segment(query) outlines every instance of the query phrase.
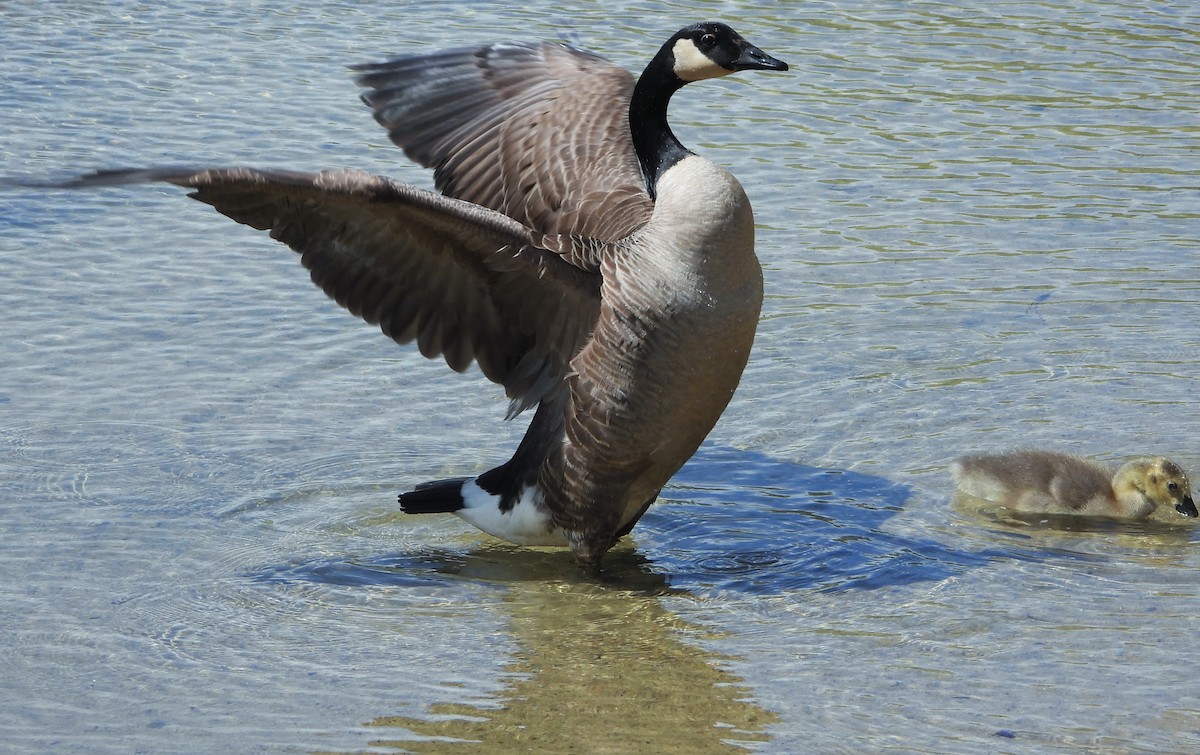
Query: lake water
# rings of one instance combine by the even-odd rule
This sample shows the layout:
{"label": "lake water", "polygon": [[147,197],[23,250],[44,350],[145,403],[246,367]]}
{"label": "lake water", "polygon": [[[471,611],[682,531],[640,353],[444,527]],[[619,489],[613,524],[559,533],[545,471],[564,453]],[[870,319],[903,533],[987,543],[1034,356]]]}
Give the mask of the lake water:
{"label": "lake water", "polygon": [[364,168],[428,186],[370,118],[343,66],[395,54],[496,39],[563,38],[637,69],[676,27],[719,17],[794,67],[790,74],[750,74],[687,88],[672,108],[683,141],[738,174],[755,204],[768,296],[752,363],[726,416],[609,564],[611,585],[580,583],[566,553],[499,545],[452,517],[408,518],[395,511],[394,494],[430,477],[478,472],[508,457],[524,422],[501,423],[507,402],[476,373],[458,377],[347,315],[314,288],[290,251],[163,186],[75,193],[9,189],[0,194],[0,601],[0,752],[300,751],[607,752],[756,750],[766,752],[1200,752],[1199,535],[1181,521],[1055,529],[953,505],[946,465],[959,454],[1034,445],[1114,460],[1131,453],[1163,452],[1200,476],[1196,366],[1200,340],[1200,21],[1191,2],[752,2],[300,3],[235,3],[6,3],[0,6],[0,176],[59,177],[106,167],[173,164]]}

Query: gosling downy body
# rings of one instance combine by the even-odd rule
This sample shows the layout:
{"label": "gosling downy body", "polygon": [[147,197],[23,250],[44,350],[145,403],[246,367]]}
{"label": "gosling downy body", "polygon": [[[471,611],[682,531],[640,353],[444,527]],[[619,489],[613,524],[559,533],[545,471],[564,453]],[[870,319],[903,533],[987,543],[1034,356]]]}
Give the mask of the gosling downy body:
{"label": "gosling downy body", "polygon": [[1156,511],[1174,511],[1185,517],[1197,517],[1197,509],[1192,498],[1188,477],[1180,466],[1162,457],[1137,457],[1113,469],[1073,455],[1048,451],[1025,450],[1005,454],[966,456],[957,461],[950,467],[958,489],[971,496],[997,503],[1019,512],[1101,517],[1138,520],[1148,517]]}
{"label": "gosling downy body", "polygon": [[238,222],[263,230],[301,254],[314,282],[339,303],[401,344],[415,341],[423,354],[462,372],[474,361],[485,376],[505,387],[512,417],[536,406],[529,428],[511,460],[477,477],[433,481],[398,497],[408,513],[452,512],[490,534],[522,545],[569,545],[586,574],[597,575],[601,556],[632,527],[714,426],[738,384],[752,346],[762,301],[762,273],[754,251],[753,215],[745,193],[732,174],[681,146],[666,121],[671,95],[686,83],[746,70],[787,70],[787,65],[761,51],[722,23],[687,26],[669,38],[638,78],[598,56],[559,44],[491,44],[356,66],[364,101],[407,156],[434,170],[438,194],[355,170],[308,174],[277,170],[152,168],[100,172],[58,186],[83,187],[164,181],[194,190],[190,195]]}

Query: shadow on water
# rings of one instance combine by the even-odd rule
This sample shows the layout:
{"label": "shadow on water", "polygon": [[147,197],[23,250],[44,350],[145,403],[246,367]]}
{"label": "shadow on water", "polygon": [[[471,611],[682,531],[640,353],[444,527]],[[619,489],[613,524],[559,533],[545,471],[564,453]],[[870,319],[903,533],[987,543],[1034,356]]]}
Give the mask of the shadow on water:
{"label": "shadow on water", "polygon": [[[890,533],[886,522],[904,510],[912,488],[882,477],[782,461],[760,453],[705,445],[680,472],[634,530],[635,549],[627,539],[605,557],[605,585],[615,589],[652,595],[669,593],[700,594],[715,591],[770,595],[797,590],[837,591],[878,588],[944,579],[997,559],[1031,559],[1048,556],[1024,549],[1018,535],[1013,538],[1014,547],[966,550],[929,538]],[[489,541],[467,552],[447,549],[373,557],[367,561],[328,559],[274,567],[257,575],[260,580],[356,586],[397,586],[437,583],[450,576],[499,585],[575,579],[575,566],[565,549],[530,549]]]}
{"label": "shadow on water", "polygon": [[929,581],[939,581],[998,559],[1039,557],[1019,549],[965,550],[931,538],[889,533],[886,522],[902,511],[912,492],[910,487],[881,477],[843,470],[814,467],[780,460],[755,452],[706,446],[679,473],[662,501],[650,510],[638,529],[638,545],[655,554],[653,568],[667,575],[672,587],[693,593],[725,591],[768,595],[795,590],[837,591],[880,588]]}

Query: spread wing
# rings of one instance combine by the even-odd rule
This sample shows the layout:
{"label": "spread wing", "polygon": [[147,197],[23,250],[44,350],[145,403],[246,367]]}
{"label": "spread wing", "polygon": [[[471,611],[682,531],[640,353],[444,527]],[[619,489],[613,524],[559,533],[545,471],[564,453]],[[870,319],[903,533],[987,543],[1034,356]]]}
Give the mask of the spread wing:
{"label": "spread wing", "polygon": [[628,111],[635,78],[627,71],[598,56],[560,44],[495,44],[392,59],[388,62],[355,66],[357,83],[368,89],[363,98],[393,140],[413,161],[435,169],[435,184],[442,193],[490,208],[542,233],[583,235],[616,242],[644,225],[652,211],[629,132]]}
{"label": "spread wing", "polygon": [[102,172],[65,184],[74,187],[165,181],[195,190],[190,195],[238,222],[263,230],[301,254],[314,282],[339,303],[401,344],[416,341],[422,354],[431,358],[442,355],[453,370],[464,371],[474,359],[487,378],[504,386],[513,403],[509,415],[518,413],[560,387],[570,358],[582,347],[598,316],[600,276],[594,263],[602,244],[592,239],[537,234],[498,212],[363,172],[331,171],[314,174],[241,168],[208,170],[166,168]]}

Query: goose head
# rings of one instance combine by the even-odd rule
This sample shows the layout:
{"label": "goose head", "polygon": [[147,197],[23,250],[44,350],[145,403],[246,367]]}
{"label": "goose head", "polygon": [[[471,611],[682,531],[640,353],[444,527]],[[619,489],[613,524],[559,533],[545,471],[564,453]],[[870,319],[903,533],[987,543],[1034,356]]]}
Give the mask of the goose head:
{"label": "goose head", "polygon": [[745,70],[762,70],[785,71],[789,69],[786,63],[769,55],[743,38],[729,26],[719,22],[710,22],[691,25],[680,30],[667,41],[659,55],[669,55],[673,74],[683,83],[718,77]]}
{"label": "goose head", "polygon": [[719,22],[705,22],[684,27],[670,37],[650,61],[639,78],[634,100],[643,100],[642,105],[665,112],[665,104],[672,94],[687,83],[724,76],[741,71],[754,70],[788,71],[788,64],[768,54],[746,40],[729,26]]}
{"label": "goose head", "polygon": [[675,138],[667,122],[668,105],[672,95],[687,83],[724,76],[741,71],[753,70],[786,71],[789,67],[786,63],[771,56],[747,41],[725,23],[707,22],[684,27],[670,37],[651,60],[637,81],[630,103],[629,118],[634,145],[650,197],[655,198],[658,178],[677,162],[691,153]]}
{"label": "goose head", "polygon": [[1171,505],[1181,516],[1197,518],[1198,510],[1193,500],[1187,475],[1176,463],[1161,457],[1146,457],[1132,460],[1121,466],[1114,477],[1114,490],[1119,494],[1126,491],[1137,493],[1155,509]]}

